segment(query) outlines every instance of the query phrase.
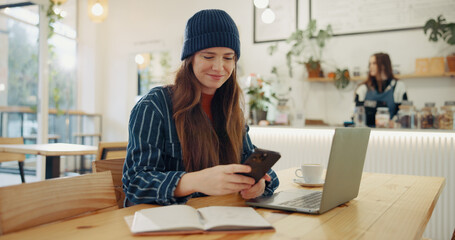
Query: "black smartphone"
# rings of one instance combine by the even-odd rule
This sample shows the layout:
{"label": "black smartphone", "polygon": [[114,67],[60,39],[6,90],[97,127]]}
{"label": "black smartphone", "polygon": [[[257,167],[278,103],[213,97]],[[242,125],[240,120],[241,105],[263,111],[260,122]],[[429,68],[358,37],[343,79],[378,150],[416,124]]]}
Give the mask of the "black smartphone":
{"label": "black smartphone", "polygon": [[256,183],[265,175],[280,158],[281,157],[280,153],[277,152],[264,149],[256,148],[254,151],[247,159],[243,164],[251,166],[252,171],[249,173],[237,173],[239,174],[247,176],[254,178]]}

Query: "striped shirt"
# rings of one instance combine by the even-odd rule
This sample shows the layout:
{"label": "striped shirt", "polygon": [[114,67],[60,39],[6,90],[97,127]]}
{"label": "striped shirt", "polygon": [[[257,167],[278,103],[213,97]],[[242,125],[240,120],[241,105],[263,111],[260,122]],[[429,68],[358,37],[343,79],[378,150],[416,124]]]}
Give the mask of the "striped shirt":
{"label": "striped shirt", "polygon": [[[147,203],[164,205],[177,204],[184,204],[192,197],[206,196],[201,193],[194,193],[189,196],[183,197],[175,197],[174,192],[182,175],[186,174],[182,159],[182,152],[174,120],[172,117],[172,107],[171,98],[168,88],[156,87],[138,101],[131,112],[129,123],[129,138],[125,163],[123,169],[123,189],[129,202],[134,204]],[[241,158],[241,162],[245,161],[247,157],[251,154],[255,147],[251,142],[248,133],[248,126],[246,126],[246,132],[243,142],[243,149]],[[272,195],[274,191],[279,185],[279,181],[274,171],[272,169],[267,173],[272,177],[272,182],[266,182],[266,187],[263,195],[267,196]]]}

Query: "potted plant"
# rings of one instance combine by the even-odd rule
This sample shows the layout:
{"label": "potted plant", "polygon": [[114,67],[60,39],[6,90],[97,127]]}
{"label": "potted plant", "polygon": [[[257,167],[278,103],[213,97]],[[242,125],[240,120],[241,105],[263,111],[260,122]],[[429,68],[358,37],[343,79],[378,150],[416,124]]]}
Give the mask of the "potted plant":
{"label": "potted plant", "polygon": [[[424,32],[426,35],[429,31],[429,40],[437,43],[440,39],[450,45],[455,45],[455,23],[451,22],[452,23],[447,23],[445,18],[441,14],[435,19],[429,19],[425,24],[424,28]],[[453,53],[445,58],[447,58],[448,67],[450,72],[455,72],[455,53]]]}
{"label": "potted plant", "polygon": [[250,117],[253,121],[254,124],[258,124],[262,120],[266,120],[268,108],[271,103],[271,98],[276,98],[276,94],[270,91],[269,89],[270,82],[265,81],[253,74],[250,74],[250,86],[248,87],[246,92],[248,96],[248,103],[250,110]]}
{"label": "potted plant", "polygon": [[289,70],[289,74],[292,78],[293,74],[293,62],[297,62],[299,64],[304,64],[306,67],[310,78],[314,77],[318,77],[322,76],[322,72],[320,67],[322,55],[322,51],[325,46],[328,39],[332,37],[333,33],[331,25],[327,25],[326,29],[321,29],[317,32],[317,25],[316,20],[311,20],[305,30],[297,29],[285,42],[292,45],[289,50],[286,54],[286,62]]}
{"label": "potted plant", "polygon": [[347,69],[343,69],[337,68],[334,75],[336,75],[333,77],[336,88],[341,89],[345,88],[349,85],[350,79],[349,71]]}

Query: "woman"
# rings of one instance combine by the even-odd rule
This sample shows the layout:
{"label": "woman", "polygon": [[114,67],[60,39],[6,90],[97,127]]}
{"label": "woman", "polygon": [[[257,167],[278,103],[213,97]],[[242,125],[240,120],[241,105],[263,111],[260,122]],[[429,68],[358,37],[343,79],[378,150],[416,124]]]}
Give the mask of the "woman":
{"label": "woman", "polygon": [[176,75],[175,85],[154,88],[140,100],[132,110],[129,125],[129,140],[126,159],[123,171],[123,188],[126,195],[125,206],[143,203],[151,203],[164,205],[185,203],[191,197],[210,195],[221,195],[239,192],[245,200],[263,195],[272,195],[280,182],[272,169],[256,185],[253,178],[237,174],[251,172],[251,167],[241,164],[254,151],[254,146],[251,142],[241,108],[240,100],[242,93],[236,78],[236,65],[240,55],[240,44],[238,30],[232,18],[223,10],[202,10],[188,20],[185,31],[184,44],[181,58],[182,64]]}
{"label": "woman", "polygon": [[407,100],[407,95],[404,83],[395,78],[393,73],[391,61],[389,55],[385,53],[376,53],[369,58],[369,72],[367,80],[358,87],[355,94],[356,94],[355,99],[356,106],[364,106],[366,114],[366,122],[367,126],[374,127],[375,125],[375,119],[376,109],[379,107],[385,107],[389,108],[390,120],[396,115],[399,106],[403,101]]}

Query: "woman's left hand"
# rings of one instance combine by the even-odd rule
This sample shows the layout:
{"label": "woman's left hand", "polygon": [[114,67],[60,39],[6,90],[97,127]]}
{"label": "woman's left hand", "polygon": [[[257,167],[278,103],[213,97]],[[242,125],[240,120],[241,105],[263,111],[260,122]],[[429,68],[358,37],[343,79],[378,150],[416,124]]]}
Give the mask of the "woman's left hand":
{"label": "woman's left hand", "polygon": [[242,198],[246,199],[250,199],[255,198],[262,195],[264,193],[265,185],[265,181],[271,181],[271,178],[267,173],[263,178],[259,180],[256,184],[252,186],[248,189],[240,191]]}

